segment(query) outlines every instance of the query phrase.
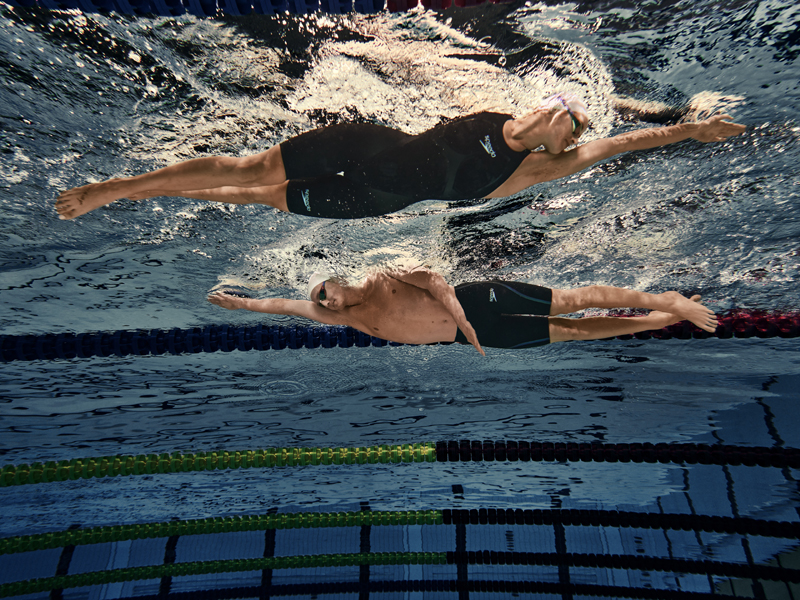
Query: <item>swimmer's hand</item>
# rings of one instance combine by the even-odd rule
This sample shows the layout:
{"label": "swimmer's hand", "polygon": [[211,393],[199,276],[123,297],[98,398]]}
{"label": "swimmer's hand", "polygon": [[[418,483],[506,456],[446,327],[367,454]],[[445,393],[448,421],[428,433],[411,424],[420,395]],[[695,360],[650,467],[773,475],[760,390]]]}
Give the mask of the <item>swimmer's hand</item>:
{"label": "swimmer's hand", "polygon": [[746,130],[746,126],[739,124],[733,122],[731,116],[727,114],[717,114],[698,123],[698,130],[691,138],[703,142],[714,142],[725,141],[727,138],[741,134]]}
{"label": "swimmer's hand", "polygon": [[209,302],[216,305],[229,310],[236,310],[245,308],[244,304],[247,299],[220,291],[216,291],[210,294],[209,294],[207,298]]}
{"label": "swimmer's hand", "polygon": [[485,356],[485,353],[480,344],[477,337],[476,333],[474,329],[469,322],[464,319],[463,322],[459,322],[458,325],[459,328],[467,339],[477,350],[482,356]]}

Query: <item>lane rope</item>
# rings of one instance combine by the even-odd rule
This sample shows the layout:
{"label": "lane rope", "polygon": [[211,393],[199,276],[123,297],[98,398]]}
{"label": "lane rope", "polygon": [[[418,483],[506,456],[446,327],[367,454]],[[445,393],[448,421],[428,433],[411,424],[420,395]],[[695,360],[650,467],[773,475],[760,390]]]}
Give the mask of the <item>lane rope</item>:
{"label": "lane rope", "polygon": [[415,9],[418,5],[435,10],[442,10],[452,7],[472,7],[484,4],[498,4],[510,2],[510,0],[392,0],[318,0],[34,0],[8,0],[9,5],[21,7],[39,6],[49,10],[59,10],[78,9],[86,13],[100,13],[115,12],[126,15],[150,16],[157,15],[171,17],[190,14],[200,17],[241,16],[256,14],[268,15],[325,13],[330,14],[345,14],[353,12],[371,14],[387,10],[391,12],[401,12]]}
{"label": "lane rope", "polygon": [[[43,592],[55,589],[65,589],[130,581],[152,580],[160,578],[281,569],[340,567],[370,565],[513,565],[547,567],[577,567],[595,569],[617,569],[698,574],[800,583],[800,570],[777,566],[705,560],[681,559],[619,554],[552,553],[544,552],[509,552],[484,550],[459,552],[393,552],[305,555],[240,559],[199,561],[114,569],[19,581],[0,585],[0,597],[4,597]],[[324,584],[326,591],[335,593],[342,582]],[[493,581],[473,581],[469,583],[493,586]],[[620,597],[630,597],[627,592]],[[374,582],[379,585],[385,582]]]}
{"label": "lane rope", "polygon": [[[330,348],[402,346],[403,344],[387,341],[345,326],[288,326],[260,324],[253,326],[215,325],[183,329],[123,330],[104,332],[68,333],[50,333],[38,335],[0,336],[0,361],[5,362],[117,356],[134,356],[234,351]],[[622,336],[616,339],[631,340],[707,339],[713,337],[722,339],[741,338],[800,338],[800,313],[770,313],[758,311],[733,311],[719,318],[719,325],[714,333],[705,332],[687,321],[657,330]]]}
{"label": "lane rope", "polygon": [[440,462],[603,462],[720,465],[783,468],[800,468],[800,449],[783,447],[755,447],[728,445],[645,443],[573,443],[524,441],[479,441],[461,440],[349,448],[273,448],[249,450],[104,456],[4,466],[0,474],[0,487],[60,482],[84,479],[185,472],[322,465],[335,465]]}
{"label": "lane rope", "polygon": [[552,526],[557,524],[578,527],[598,527],[705,532],[729,535],[735,534],[788,539],[800,539],[800,522],[776,521],[752,518],[672,513],[656,513],[590,509],[547,509],[480,508],[438,510],[319,512],[281,513],[145,523],[72,529],[60,531],[9,537],[0,539],[0,555],[53,549],[57,548],[136,540],[250,531],[333,528],[346,528],[422,525]]}

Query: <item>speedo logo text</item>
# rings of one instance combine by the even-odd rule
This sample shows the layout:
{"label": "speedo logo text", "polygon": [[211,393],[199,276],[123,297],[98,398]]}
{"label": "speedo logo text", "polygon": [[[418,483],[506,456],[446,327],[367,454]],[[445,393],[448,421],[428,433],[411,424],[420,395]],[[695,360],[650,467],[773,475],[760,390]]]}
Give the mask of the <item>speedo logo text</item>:
{"label": "speedo logo text", "polygon": [[481,145],[484,149],[492,158],[496,158],[496,154],[492,146],[491,141],[489,135],[486,135],[483,141],[479,141]]}

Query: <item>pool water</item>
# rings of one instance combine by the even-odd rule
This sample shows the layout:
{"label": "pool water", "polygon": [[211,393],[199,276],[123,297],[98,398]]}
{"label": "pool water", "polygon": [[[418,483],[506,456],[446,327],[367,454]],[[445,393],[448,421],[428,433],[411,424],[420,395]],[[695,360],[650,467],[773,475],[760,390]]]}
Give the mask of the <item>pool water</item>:
{"label": "pool water", "polygon": [[[302,297],[309,273],[327,267],[357,280],[378,267],[425,262],[453,283],[497,277],[563,288],[595,284],[701,294],[712,309],[796,310],[800,306],[798,188],[800,79],[800,11],[790,2],[673,3],[510,4],[401,14],[142,18],[0,6],[0,127],[3,218],[0,222],[0,335],[11,335],[265,323],[290,324],[295,319],[223,311],[204,300],[210,290],[229,285],[260,297]],[[105,456],[307,447],[357,447],[457,440],[526,440],[543,442],[678,443],[799,448],[800,354],[793,339],[587,341],[520,351],[488,349],[486,358],[457,345],[318,349],[15,362],[0,364],[0,449],[4,466]],[[650,125],[612,110],[609,95],[730,113],[748,132],[718,145],[691,141],[613,158],[582,173],[505,198],[481,202],[422,202],[392,216],[350,221],[313,220],[260,207],[230,207],[177,198],[118,202],[73,221],[59,221],[52,205],[59,191],[91,181],[132,174],[201,155],[251,155],[309,128],[342,121],[372,121],[419,133],[444,119],[486,109],[522,113],[559,88],[580,92],[590,105],[590,140]],[[719,465],[556,462],[436,462],[173,473],[2,487],[2,538],[85,528],[281,513],[476,509],[629,511],[798,522],[798,469]],[[63,548],[0,555],[0,584],[62,574],[164,563],[263,557],[271,542],[273,556],[337,553],[495,551],[618,554],[792,567],[796,538],[628,528],[442,524],[269,530],[256,532],[136,539],[74,549],[66,561]],[[517,579],[611,586],[680,592],[786,597],[794,583],[656,570],[405,565],[368,568],[372,581]],[[270,575],[273,585],[360,580],[360,567],[284,567],[251,576],[177,576],[166,594],[236,587],[245,598]],[[127,597],[158,594],[164,579],[64,589],[64,597]],[[547,588],[541,597],[566,597]]]}

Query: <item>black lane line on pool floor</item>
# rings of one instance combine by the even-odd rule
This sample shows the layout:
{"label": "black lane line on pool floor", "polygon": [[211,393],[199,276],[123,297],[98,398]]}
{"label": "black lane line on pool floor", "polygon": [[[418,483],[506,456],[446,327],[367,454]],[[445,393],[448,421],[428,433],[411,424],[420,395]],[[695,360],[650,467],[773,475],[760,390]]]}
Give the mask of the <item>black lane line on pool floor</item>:
{"label": "black lane line on pool floor", "polygon": [[[56,570],[56,576],[65,576],[69,574],[69,569],[76,546],[74,545],[67,545],[63,547]],[[50,600],[63,600],[63,589],[59,588],[50,591]],[[74,530],[80,528],[80,524],[74,524],[69,527],[69,530]]]}
{"label": "black lane line on pool floor", "polygon": [[[559,582],[563,587],[562,600],[573,600],[573,595],[569,588],[570,582],[570,575],[569,566],[565,564],[559,564],[558,571]],[[554,523],[553,526],[555,539],[556,553],[563,556],[567,554],[566,533],[563,523]]]}
{"label": "black lane line on pool floor", "polygon": [[[359,582],[360,586],[359,595],[359,600],[369,600],[370,565],[360,565],[359,570]],[[360,529],[360,553],[366,554],[371,552],[371,543],[370,539],[371,533],[371,525],[362,525]],[[365,501],[360,503],[360,511],[371,511],[369,503]]]}
{"label": "black lane line on pool floor", "polygon": [[[163,564],[173,564],[176,562],[177,552],[177,546],[180,536],[178,535],[171,535],[166,542]],[[172,576],[167,575],[162,577],[160,581],[158,598],[165,599],[169,597],[171,591],[172,581]]]}
{"label": "black lane line on pool floor", "polygon": [[[262,569],[261,586],[259,592],[259,600],[269,600],[271,596],[273,569]],[[265,530],[265,544],[263,558],[271,558],[275,556],[276,542],[276,537],[277,529],[269,528]],[[271,507],[266,514],[277,514],[277,507]]]}
{"label": "black lane line on pool floor", "polygon": [[[469,592],[467,588],[468,578],[468,565],[465,563],[457,563],[457,578],[459,594],[459,600],[469,600]],[[457,522],[455,529],[455,546],[456,552],[466,552],[466,522]],[[464,488],[459,483],[452,485],[452,492],[455,499],[464,500]]]}

